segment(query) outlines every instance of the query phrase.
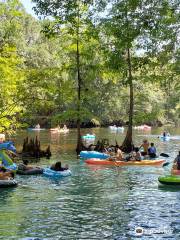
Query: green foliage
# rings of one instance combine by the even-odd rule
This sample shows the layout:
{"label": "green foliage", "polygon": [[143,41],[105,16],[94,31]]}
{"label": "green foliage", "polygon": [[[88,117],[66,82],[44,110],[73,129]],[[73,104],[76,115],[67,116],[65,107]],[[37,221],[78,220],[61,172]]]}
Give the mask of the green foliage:
{"label": "green foliage", "polygon": [[3,131],[9,129],[16,128],[18,125],[17,121],[16,123],[16,118],[19,113],[21,109],[21,105],[18,98],[17,91],[17,87],[23,80],[23,73],[20,69],[19,67],[22,61],[17,55],[16,48],[6,45],[1,49],[0,56],[0,79],[1,77],[0,86],[0,90],[1,88],[0,95],[0,131]]}
{"label": "green foliage", "polygon": [[[134,124],[150,123],[172,121],[179,125],[180,114],[179,51],[177,33],[178,10],[176,1],[129,1],[109,1],[94,1],[94,6],[91,1],[57,1],[33,0],[36,4],[36,11],[54,17],[40,22],[26,13],[21,3],[17,0],[7,0],[0,3],[0,90],[0,131],[5,131],[28,125],[32,125],[42,119],[46,119],[46,124],[56,125],[58,123],[75,122],[79,116],[81,121],[91,121],[97,125],[112,122],[117,120],[128,121],[129,107],[129,102],[127,54],[127,48],[131,48],[131,59],[135,100],[134,105]],[[80,113],[77,112],[77,55],[77,40],[79,40],[81,87]],[[77,25],[79,30],[79,37],[77,37]]]}

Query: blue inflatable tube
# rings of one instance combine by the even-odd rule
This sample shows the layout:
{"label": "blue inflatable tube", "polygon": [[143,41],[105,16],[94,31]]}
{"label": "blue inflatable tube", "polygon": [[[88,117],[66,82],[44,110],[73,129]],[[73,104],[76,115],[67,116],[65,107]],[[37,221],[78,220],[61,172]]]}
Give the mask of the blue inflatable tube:
{"label": "blue inflatable tube", "polygon": [[117,127],[117,130],[120,131],[124,131],[124,127]]}
{"label": "blue inflatable tube", "polygon": [[26,130],[31,131],[43,131],[47,129],[43,128],[29,128]]}
{"label": "blue inflatable tube", "polygon": [[169,141],[170,139],[170,137],[168,136],[160,136],[160,139],[164,141]]}
{"label": "blue inflatable tube", "polygon": [[102,153],[95,151],[81,151],[80,153],[80,157],[85,159],[92,158],[106,159],[110,157],[110,155],[103,153]]}
{"label": "blue inflatable tube", "polygon": [[95,139],[96,136],[92,134],[93,135],[90,134],[88,134],[81,137],[84,139]]}
{"label": "blue inflatable tube", "polygon": [[0,143],[0,150],[4,150],[2,149],[9,150],[15,152],[16,152],[16,150],[15,146],[14,146],[12,141],[10,141],[6,142]]}
{"label": "blue inflatable tube", "polygon": [[60,171],[56,171],[52,170],[49,168],[44,168],[43,175],[48,177],[57,178],[70,176],[72,174],[70,170],[68,169],[69,170]]}

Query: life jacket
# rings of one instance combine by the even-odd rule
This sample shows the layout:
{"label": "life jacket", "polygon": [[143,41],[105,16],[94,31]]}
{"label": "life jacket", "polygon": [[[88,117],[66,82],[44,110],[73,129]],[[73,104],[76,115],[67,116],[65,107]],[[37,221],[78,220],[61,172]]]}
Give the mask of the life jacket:
{"label": "life jacket", "polygon": [[177,159],[177,165],[180,166],[180,155],[178,155],[176,159]]}

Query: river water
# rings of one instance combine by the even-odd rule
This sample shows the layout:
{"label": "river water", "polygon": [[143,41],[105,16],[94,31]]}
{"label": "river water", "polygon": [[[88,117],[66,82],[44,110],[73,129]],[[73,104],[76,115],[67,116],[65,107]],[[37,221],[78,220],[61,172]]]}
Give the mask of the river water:
{"label": "river water", "polygon": [[[0,189],[0,239],[6,240],[7,239],[40,240],[44,239],[53,240],[86,239],[90,240],[97,239],[131,240],[142,239],[180,239],[180,189],[167,187],[163,187],[158,184],[158,176],[169,173],[171,166],[163,167],[122,167],[124,168],[111,167],[91,166],[86,164],[81,160],[77,159],[75,152],[76,134],[76,130],[71,130],[69,134],[51,134],[47,131],[36,133],[23,131],[18,133],[13,139],[18,150],[20,150],[25,136],[33,137],[37,135],[41,142],[41,147],[44,148],[49,144],[51,145],[52,156],[51,160],[43,159],[37,164],[40,166],[48,166],[58,160],[62,161],[63,164],[68,163],[72,172],[72,176],[57,180],[50,179],[42,176],[17,176],[16,178],[19,183],[18,188],[6,189]],[[156,136],[161,133],[162,129],[154,129],[150,132],[134,131],[134,137],[136,145],[140,144],[145,137],[154,142],[158,149],[159,153],[166,153],[170,155],[168,161],[172,162],[177,153],[180,148],[180,129],[170,129],[171,135],[175,135],[175,138],[167,142],[160,141]],[[113,145],[116,139],[120,145],[124,137],[125,133],[118,133],[116,134],[107,129],[100,128],[91,130],[83,129],[83,133],[90,133],[94,132],[98,138],[108,138]],[[144,232],[138,236],[137,230]]]}

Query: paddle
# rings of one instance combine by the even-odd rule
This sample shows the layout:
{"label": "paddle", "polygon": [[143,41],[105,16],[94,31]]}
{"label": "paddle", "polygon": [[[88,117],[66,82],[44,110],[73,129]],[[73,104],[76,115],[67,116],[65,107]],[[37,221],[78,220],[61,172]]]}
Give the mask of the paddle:
{"label": "paddle", "polygon": [[[160,156],[165,157],[171,157],[169,155],[165,153],[161,153]],[[167,166],[171,163],[170,162],[166,162],[161,166],[163,167]]]}
{"label": "paddle", "polygon": [[171,163],[170,162],[166,162],[161,166],[163,167],[167,166]]}
{"label": "paddle", "polygon": [[165,153],[161,153],[160,156],[167,157],[169,157],[169,155]]}

